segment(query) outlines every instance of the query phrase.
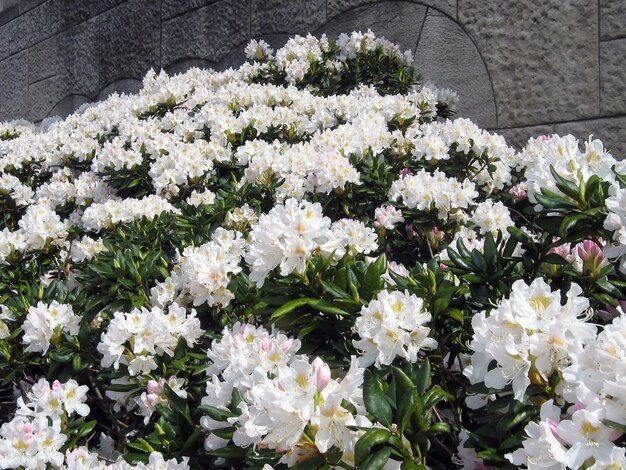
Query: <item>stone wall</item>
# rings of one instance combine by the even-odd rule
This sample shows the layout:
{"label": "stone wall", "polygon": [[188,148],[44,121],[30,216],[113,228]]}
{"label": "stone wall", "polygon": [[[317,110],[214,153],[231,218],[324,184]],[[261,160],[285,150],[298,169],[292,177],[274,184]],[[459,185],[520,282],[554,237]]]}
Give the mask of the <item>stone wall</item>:
{"label": "stone wall", "polygon": [[530,136],[545,133],[573,133],[584,139],[591,133],[603,139],[617,157],[626,157],[626,2],[622,0],[508,0],[434,0],[406,1],[321,0],[0,0],[0,120],[22,117],[36,122],[50,115],[66,115],[83,103],[101,99],[114,91],[136,92],[147,69],[162,69],[174,73],[195,66],[223,69],[243,62],[243,47],[250,38],[263,38],[277,48],[292,34],[325,33],[335,36],[342,32],[369,29],[414,51],[418,68],[427,81],[457,90],[461,97],[460,115],[470,117],[480,125],[503,133],[511,142],[518,145]]}

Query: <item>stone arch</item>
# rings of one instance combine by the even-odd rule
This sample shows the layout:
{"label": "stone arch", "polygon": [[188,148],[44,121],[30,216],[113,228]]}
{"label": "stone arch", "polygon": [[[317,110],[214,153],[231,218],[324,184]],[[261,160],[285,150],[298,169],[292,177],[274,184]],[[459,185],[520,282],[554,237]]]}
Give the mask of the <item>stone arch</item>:
{"label": "stone arch", "polygon": [[141,90],[142,86],[142,80],[137,79],[133,78],[123,78],[110,83],[103,88],[101,90],[96,97],[95,101],[102,101],[108,98],[111,94],[116,93],[122,94],[123,93],[130,94],[137,93]]}
{"label": "stone arch", "polygon": [[68,116],[81,106],[92,101],[89,97],[79,94],[72,94],[64,97],[55,104],[46,116],[49,117],[57,116],[63,118]]}
{"label": "stone arch", "polygon": [[445,1],[416,2],[412,1],[382,1],[364,4],[362,0],[345,0],[346,5],[315,32],[335,36],[343,32],[370,29],[375,33],[399,44],[403,50],[408,49],[414,51],[416,68],[426,82],[430,82],[439,87],[449,88],[457,92],[460,98],[458,115],[470,118],[481,127],[492,128],[497,127],[497,106],[493,86],[488,70],[479,50],[473,40],[464,29],[451,15],[452,11]]}

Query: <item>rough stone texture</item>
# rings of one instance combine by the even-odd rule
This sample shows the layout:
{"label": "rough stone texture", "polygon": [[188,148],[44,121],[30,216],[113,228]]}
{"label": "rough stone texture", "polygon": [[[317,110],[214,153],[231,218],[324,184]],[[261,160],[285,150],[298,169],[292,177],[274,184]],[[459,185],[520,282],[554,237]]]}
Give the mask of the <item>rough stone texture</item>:
{"label": "rough stone texture", "polygon": [[626,38],[603,42],[600,45],[600,88],[601,110],[602,114],[611,114],[624,113],[626,110]]}
{"label": "rough stone texture", "polygon": [[19,0],[19,6],[20,14],[22,14],[30,10],[43,3],[48,0]]}
{"label": "rough stone texture", "polygon": [[64,118],[71,114],[83,105],[83,104],[92,102],[89,98],[81,95],[68,95],[55,105],[52,110],[47,114],[50,116],[56,116]]}
{"label": "rough stone texture", "polygon": [[26,52],[22,52],[0,62],[0,120],[9,120],[20,117],[28,117],[25,112],[28,93],[28,87],[27,80],[23,80],[28,73],[28,58]]}
{"label": "rough stone texture", "polygon": [[371,30],[414,51],[420,74],[437,85],[455,89],[461,96],[459,115],[469,117],[486,127],[499,130],[515,145],[522,145],[530,136],[555,131],[574,132],[583,137],[592,132],[625,155],[626,129],[626,2],[622,0],[548,0],[544,2],[486,0],[75,0],[0,0],[0,120],[18,117],[40,120],[50,114],[66,115],[83,103],[106,98],[111,92],[136,92],[148,68],[164,68],[170,73],[182,72],[191,67],[222,69],[239,66],[245,59],[243,48],[251,36],[263,39],[279,49],[293,33],[325,32],[333,36],[353,30]]}
{"label": "rough stone texture", "polygon": [[600,29],[601,39],[609,39],[617,37],[622,37],[626,36],[626,2],[623,0],[600,0]]}
{"label": "rough stone texture", "polygon": [[182,59],[203,59],[218,62],[234,47],[242,43],[250,37],[249,13],[250,5],[250,0],[223,0],[162,23],[162,65],[166,67]]}
{"label": "rough stone texture", "polygon": [[168,74],[172,75],[185,72],[191,68],[196,67],[202,69],[215,69],[216,65],[214,62],[209,61],[201,59],[184,59],[170,65],[165,69]]}
{"label": "rough stone texture", "polygon": [[132,0],[102,15],[102,19],[95,18],[84,24],[91,23],[96,27],[98,32],[96,37],[97,51],[96,56],[100,77],[101,86],[105,86],[114,81],[127,78],[141,79],[150,68],[160,68],[160,42],[161,38],[160,7],[159,3],[152,0]]}
{"label": "rough stone texture", "polygon": [[[246,41],[230,51],[220,62],[211,67],[218,71],[222,71],[232,67],[235,68],[244,63],[247,59],[244,50],[246,43]],[[284,33],[276,33],[267,35],[257,36],[257,38],[265,40],[269,44],[272,49],[276,50],[284,45],[292,35]]]}
{"label": "rough stone texture", "polygon": [[323,27],[318,30],[318,34],[325,33],[331,37],[337,37],[340,33],[358,30],[366,31],[369,27],[377,36],[383,36],[387,39],[400,45],[402,50],[408,49],[414,50],[417,42],[422,24],[427,10],[425,6],[409,2],[388,2],[386,3],[375,3],[364,5],[341,14],[328,21]]}
{"label": "rough stone texture", "polygon": [[497,127],[495,99],[488,74],[479,52],[472,41],[458,24],[446,16],[433,10],[428,11],[415,53],[415,62],[418,72],[424,77],[424,81],[429,81],[439,87],[449,88],[456,91],[460,97],[458,115],[468,117],[483,127]]}
{"label": "rough stone texture", "polygon": [[[329,19],[339,14],[347,11],[355,7],[361,6],[365,4],[374,3],[378,2],[375,0],[327,0],[327,13]],[[411,3],[417,3],[437,9],[456,19],[457,13],[457,0],[422,0],[420,1]],[[367,29],[367,25],[365,24],[360,27],[366,29]]]}
{"label": "rough stone texture", "polygon": [[[3,26],[0,32],[0,57],[4,57],[13,53],[18,50],[22,50],[38,43],[104,12],[129,0],[49,0],[38,5],[34,5],[18,17]],[[23,8],[21,2],[19,8]],[[6,39],[2,39],[6,34]]]}
{"label": "rough stone texture", "polygon": [[56,35],[33,46],[27,50],[28,54],[29,69],[28,82],[33,83],[58,74],[62,72],[63,62],[64,62],[63,51],[61,44],[61,35]]}
{"label": "rough stone texture", "polygon": [[526,144],[531,137],[537,137],[541,135],[549,135],[555,133],[554,125],[542,125],[540,126],[536,126],[502,129],[496,129],[492,131],[505,137],[508,145],[513,147],[518,150],[521,150]]}
{"label": "rough stone texture", "polygon": [[[36,45],[29,49],[29,63],[32,71],[30,93],[31,116],[35,120],[43,119],[66,95],[78,95],[95,99],[104,87],[112,83],[124,79],[140,79],[152,67],[159,67],[160,20],[158,3],[148,0],[130,0],[122,5],[108,10],[96,18],[93,18]],[[65,113],[67,107],[78,101],[74,99],[67,102],[62,109]]]}
{"label": "rough stone texture", "polygon": [[49,0],[20,16],[16,21],[22,24],[20,35],[21,47],[28,47],[54,35],[63,30],[65,25],[61,3],[61,0]]}
{"label": "rough stone texture", "polygon": [[621,160],[626,159],[626,121],[626,116],[615,117],[556,124],[556,132],[561,135],[572,134],[582,141],[588,140],[589,136],[593,133],[593,138],[602,140],[606,149],[617,159]]}
{"label": "rough stone texture", "polygon": [[5,24],[0,27],[0,60],[4,59],[24,49],[23,42],[20,38],[22,33],[23,23],[19,21],[19,18],[18,18]]}
{"label": "rough stone texture", "polygon": [[19,7],[16,3],[11,5],[7,6],[3,9],[0,9],[0,26],[5,24],[10,21],[16,18],[19,14]]}
{"label": "rough stone texture", "polygon": [[54,107],[71,93],[67,80],[64,76],[56,75],[32,84],[28,86],[27,109],[29,110],[28,119],[34,121],[38,121],[46,117],[56,113],[51,113]]}
{"label": "rough stone texture", "polygon": [[106,86],[105,88],[101,90],[96,99],[96,101],[100,101],[104,100],[108,97],[114,93],[123,94],[136,94],[141,90],[142,86],[142,80],[136,79],[120,79]]}
{"label": "rough stone texture", "polygon": [[198,8],[209,5],[216,2],[218,0],[162,0],[162,17],[164,20],[169,19],[180,14],[186,13]]}
{"label": "rough stone texture", "polygon": [[326,20],[326,0],[251,0],[251,35],[254,37],[266,34],[277,33],[306,34],[319,28]]}
{"label": "rough stone texture", "polygon": [[498,125],[504,127],[535,124],[561,120],[569,120],[598,115],[599,110],[598,81],[598,10],[597,3],[586,0],[548,0],[541,2],[503,2],[499,0],[467,1],[459,0],[459,20],[474,39],[487,65],[495,91],[499,114]]}

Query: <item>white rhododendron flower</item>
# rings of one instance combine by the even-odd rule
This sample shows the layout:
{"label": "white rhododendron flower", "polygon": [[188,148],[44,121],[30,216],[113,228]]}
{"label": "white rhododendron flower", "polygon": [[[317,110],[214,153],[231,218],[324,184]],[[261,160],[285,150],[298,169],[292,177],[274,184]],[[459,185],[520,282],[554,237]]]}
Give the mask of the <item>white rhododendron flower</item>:
{"label": "white rhododendron flower", "polygon": [[[502,389],[511,383],[515,399],[522,402],[526,390],[531,382],[531,370],[539,376],[538,380],[547,382],[552,373],[564,370],[580,350],[585,342],[595,337],[596,326],[588,322],[587,309],[590,302],[582,295],[582,289],[574,283],[566,294],[567,302],[561,306],[561,291],[553,292],[545,281],[540,278],[527,285],[522,279],[513,283],[511,296],[489,313],[481,311],[471,319],[474,333],[470,348],[473,352],[470,365],[463,372],[474,383],[484,382],[488,388]],[[496,367],[489,368],[493,360]]]}
{"label": "white rhododendron flower", "polygon": [[25,351],[39,352],[46,354],[50,346],[50,342],[54,335],[59,335],[63,330],[71,335],[77,335],[79,330],[81,317],[75,315],[71,305],[63,304],[53,301],[49,306],[40,301],[36,307],[30,307],[23,326],[24,332],[23,342],[28,345]]}
{"label": "white rhododendron flower", "polygon": [[150,310],[145,308],[139,309],[133,309],[130,313],[116,312],[107,329],[102,335],[96,350],[102,354],[101,364],[106,367],[112,366],[117,370],[120,364],[128,365],[128,371],[131,376],[148,373],[158,367],[154,357],[166,354],[172,357],[180,338],[185,338],[187,344],[192,345],[197,341],[202,334],[199,321],[194,310],[188,315],[184,308],[175,303],[169,306],[166,314],[162,308],[154,307]]}
{"label": "white rhododendron flower", "polygon": [[293,272],[303,273],[306,263],[314,251],[330,239],[331,235],[330,224],[330,219],[323,216],[321,205],[317,203],[299,202],[294,199],[288,199],[284,205],[277,205],[268,213],[260,216],[258,224],[250,231],[248,251],[245,256],[245,260],[251,267],[250,279],[255,282],[261,287],[270,271],[279,266],[281,275],[285,276]]}
{"label": "white rhododendron flower", "polygon": [[415,295],[407,292],[390,291],[381,291],[374,300],[361,310],[361,315],[356,321],[357,332],[362,339],[353,342],[354,346],[364,354],[360,359],[361,366],[368,366],[374,363],[378,368],[382,365],[390,365],[396,357],[401,357],[410,362],[416,362],[420,351],[437,348],[437,341],[429,336],[430,328],[424,325],[431,320],[431,314],[424,310],[423,300]]}

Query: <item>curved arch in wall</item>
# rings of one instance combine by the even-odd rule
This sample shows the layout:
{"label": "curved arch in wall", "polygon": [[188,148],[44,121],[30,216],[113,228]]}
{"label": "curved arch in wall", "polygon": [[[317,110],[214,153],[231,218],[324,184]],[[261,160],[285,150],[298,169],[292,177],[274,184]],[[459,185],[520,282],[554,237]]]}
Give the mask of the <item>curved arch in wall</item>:
{"label": "curved arch in wall", "polygon": [[375,33],[399,44],[403,50],[409,49],[414,52],[416,69],[422,75],[424,82],[430,82],[439,87],[452,89],[458,93],[460,97],[458,115],[469,118],[482,127],[490,128],[497,127],[497,106],[492,82],[486,65],[474,41],[459,23],[443,10],[432,6],[432,2],[398,1],[382,1],[364,4],[363,0],[352,0],[348,6],[326,22],[316,33],[336,36],[342,32],[370,29]]}
{"label": "curved arch in wall", "polygon": [[68,116],[81,106],[92,101],[89,97],[79,94],[72,94],[66,96],[60,100],[55,104],[47,115],[48,117],[57,116],[64,118]]}

